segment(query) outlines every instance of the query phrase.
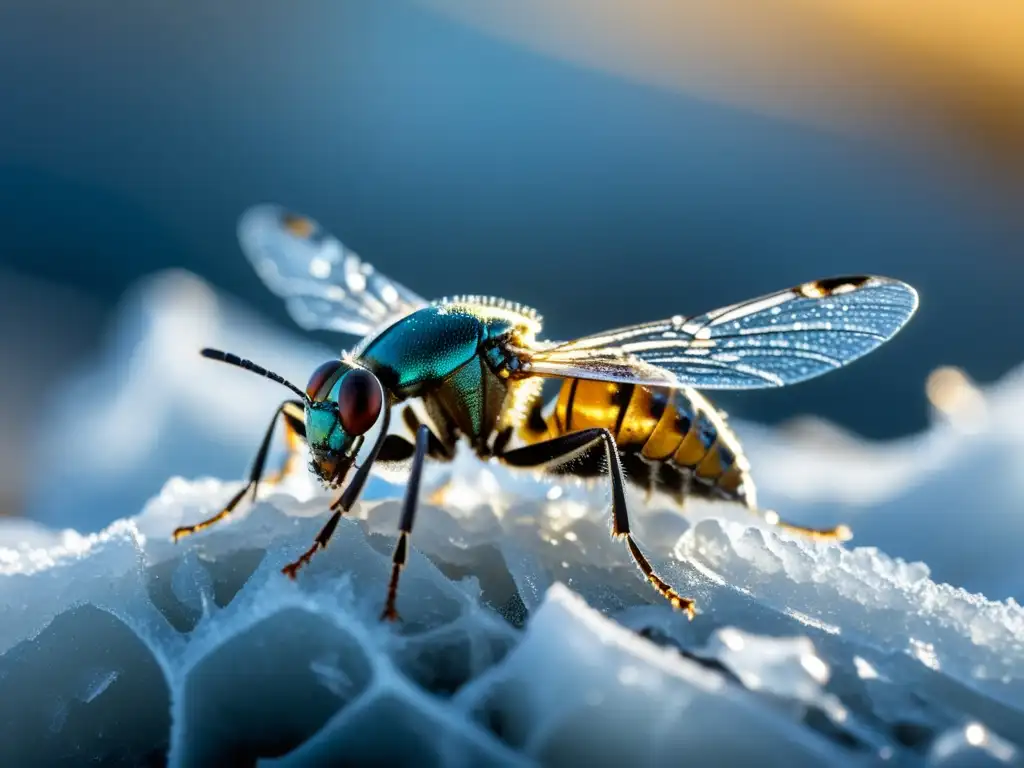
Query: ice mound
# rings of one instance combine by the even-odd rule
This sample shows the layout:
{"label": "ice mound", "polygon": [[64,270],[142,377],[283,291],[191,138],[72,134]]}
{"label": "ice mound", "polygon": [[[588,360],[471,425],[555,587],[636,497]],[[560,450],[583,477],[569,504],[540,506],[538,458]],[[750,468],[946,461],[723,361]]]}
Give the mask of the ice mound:
{"label": "ice mound", "polygon": [[[662,604],[608,533],[607,505],[596,491],[548,486],[463,459],[453,472],[432,471],[425,491],[452,480],[456,504],[425,506],[416,524],[414,553],[401,583],[398,625],[379,623],[399,505],[391,493],[361,503],[295,583],[278,573],[316,534],[327,498],[295,476],[230,521],[176,545],[168,539],[174,527],[217,510],[238,484],[174,479],[138,514],[87,537],[66,532],[26,542],[20,528],[1,532],[0,686],[4,725],[0,765],[22,765],[91,760],[136,764],[168,758],[170,765],[255,764],[561,765],[569,763],[675,765],[683,753],[696,764],[751,764],[842,765],[886,760],[935,765],[1018,763],[1024,726],[1024,610],[1012,601],[998,603],[928,580],[926,568],[890,559],[879,551],[810,543],[736,520],[705,517],[675,540],[664,536],[672,510],[638,512],[637,532],[665,576],[698,599],[701,613],[692,624]],[[468,493],[475,480],[515,489],[485,498]]]}
{"label": "ice mound", "polygon": [[804,419],[787,430],[771,429],[748,423],[737,424],[754,467],[761,503],[802,520],[831,524],[838,520],[851,524],[857,544],[872,544],[904,559],[924,561],[936,578],[994,598],[1012,597],[1024,602],[1024,560],[1019,556],[1024,540],[1024,367],[1019,367],[991,386],[978,387],[956,368],[942,367],[927,380],[927,392],[934,418],[929,431],[881,443],[869,442],[818,419]]}
{"label": "ice mound", "polygon": [[821,423],[785,431],[739,422],[764,501],[788,518],[811,524],[850,521],[857,538],[845,548],[794,538],[731,506],[690,503],[684,513],[631,496],[635,533],[660,573],[699,604],[694,622],[672,612],[640,577],[621,543],[610,540],[607,489],[541,481],[460,455],[453,465],[429,469],[398,604],[402,623],[379,624],[403,488],[379,477],[296,583],[278,570],[307,546],[320,526],[328,499],[301,468],[225,523],[174,545],[170,532],[213,513],[238,489],[240,478],[279,395],[272,385],[200,359],[194,349],[207,344],[231,348],[300,381],[331,352],[268,329],[190,275],[174,273],[151,279],[128,298],[104,360],[45,408],[34,456],[52,470],[35,494],[32,520],[0,522],[0,765],[106,764],[679,765],[1024,765],[1024,610],[1023,521],[1024,383],[1019,374],[983,391],[964,382],[954,400],[935,396],[936,423],[924,434],[874,446]]}

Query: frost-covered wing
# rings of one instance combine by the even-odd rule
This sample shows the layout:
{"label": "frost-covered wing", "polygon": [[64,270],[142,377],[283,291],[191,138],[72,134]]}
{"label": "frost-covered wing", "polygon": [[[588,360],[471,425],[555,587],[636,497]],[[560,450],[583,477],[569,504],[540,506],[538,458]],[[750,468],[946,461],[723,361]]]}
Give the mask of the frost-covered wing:
{"label": "frost-covered wing", "polygon": [[782,386],[802,382],[842,366],[870,352],[892,337],[912,317],[918,302],[916,291],[905,283],[884,277],[856,276],[815,281],[690,318],[679,316],[663,321],[621,328],[530,353],[525,362],[525,371],[537,375],[585,378],[650,385],[684,385],[707,389],[746,389]]}
{"label": "frost-covered wing", "polygon": [[238,235],[242,249],[261,278],[273,292],[285,299],[290,314],[299,325],[308,330],[330,330],[363,336],[426,305],[426,301],[403,286],[380,274],[313,220],[275,205],[260,205],[246,211],[238,223]]}

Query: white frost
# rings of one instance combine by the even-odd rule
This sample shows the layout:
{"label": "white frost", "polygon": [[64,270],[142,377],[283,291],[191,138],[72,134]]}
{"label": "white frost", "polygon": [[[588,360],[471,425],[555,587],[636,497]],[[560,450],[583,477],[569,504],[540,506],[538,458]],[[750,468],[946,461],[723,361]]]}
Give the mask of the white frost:
{"label": "white frost", "polygon": [[[976,594],[982,582],[1003,596],[1022,592],[1020,493],[1024,467],[1024,382],[1019,376],[969,396],[972,430],[944,416],[924,435],[874,446],[826,428],[787,434],[740,423],[765,500],[787,518],[832,524],[850,515],[859,546],[827,545],[794,538],[735,508],[693,503],[685,513],[632,497],[635,533],[661,575],[699,603],[695,622],[672,613],[642,579],[620,543],[610,540],[606,489],[539,481],[460,455],[452,466],[429,469],[423,499],[450,480],[443,503],[422,506],[397,603],[404,623],[379,625],[402,490],[379,479],[296,583],[278,571],[307,546],[321,524],[327,498],[301,470],[217,527],[174,545],[171,530],[215,512],[240,486],[207,475],[240,476],[280,395],[272,384],[200,359],[193,348],[221,344],[301,381],[326,352],[272,335],[245,335],[248,320],[191,277],[177,274],[150,283],[130,304],[105,368],[73,386],[68,402],[97,398],[97,414],[57,406],[51,413],[66,440],[44,438],[40,453],[59,471],[59,490],[48,485],[35,497],[39,517],[64,531],[9,520],[0,529],[0,765],[21,765],[92,759],[196,765],[239,759],[294,766],[332,762],[459,765],[614,764],[690,764],[855,765],[1019,765],[1024,729],[1024,612],[1015,601]],[[112,453],[75,460],[100,420]],[[118,486],[116,457],[129,456],[136,422],[150,418],[124,471],[133,482]],[[916,547],[935,555],[927,565],[891,555]],[[967,562],[973,592],[945,584]],[[140,500],[143,481],[188,473],[151,486]],[[936,505],[961,505],[954,516]]]}

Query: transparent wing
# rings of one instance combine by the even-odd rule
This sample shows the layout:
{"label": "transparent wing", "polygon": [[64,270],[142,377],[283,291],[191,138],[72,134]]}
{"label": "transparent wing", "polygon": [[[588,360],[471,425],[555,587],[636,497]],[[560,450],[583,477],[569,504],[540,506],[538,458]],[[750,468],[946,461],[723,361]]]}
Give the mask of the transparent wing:
{"label": "transparent wing", "polygon": [[743,389],[777,387],[802,382],[842,366],[870,352],[892,337],[914,314],[918,301],[915,289],[904,283],[884,277],[856,276],[815,281],[690,318],[679,316],[667,320],[617,329],[530,353],[524,360],[525,371],[536,375],[574,377],[651,385],[688,386],[706,389]]}
{"label": "transparent wing", "polygon": [[311,219],[288,211],[276,205],[260,205],[245,211],[238,224],[238,236],[243,251],[261,278],[274,293],[285,299],[290,314],[301,327],[310,330],[330,330],[363,336],[426,305],[426,301],[403,286],[378,273],[371,265],[362,261],[336,238]]}

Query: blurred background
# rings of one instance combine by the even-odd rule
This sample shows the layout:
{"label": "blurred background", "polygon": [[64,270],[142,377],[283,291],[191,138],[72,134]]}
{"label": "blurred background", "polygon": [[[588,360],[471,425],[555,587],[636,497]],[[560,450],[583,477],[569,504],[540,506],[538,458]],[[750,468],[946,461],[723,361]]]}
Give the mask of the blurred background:
{"label": "blurred background", "polygon": [[[48,481],[106,456],[110,489],[136,482],[137,501],[154,494],[169,473],[240,475],[270,411],[216,408],[250,383],[217,369],[191,413],[195,438],[179,433],[177,458],[157,464],[159,384],[193,364],[193,349],[234,331],[197,321],[227,300],[233,321],[260,331],[237,337],[238,353],[277,365],[302,383],[319,355],[353,343],[345,337],[302,337],[244,260],[234,239],[238,214],[255,203],[275,201],[315,217],[374,265],[428,298],[461,292],[498,294],[539,308],[551,337],[566,338],[626,323],[699,312],[818,277],[855,272],[877,272],[912,282],[923,296],[920,314],[896,340],[847,370],[786,390],[716,397],[734,418],[770,424],[812,413],[874,441],[923,431],[930,419],[924,381],[937,366],[957,365],[978,382],[995,382],[1024,358],[1019,292],[1024,272],[1024,6],[1015,0],[931,0],[927,3],[696,0],[686,2],[568,0],[483,4],[470,0],[181,3],[36,0],[0,6],[0,511],[72,524],[77,487]],[[138,341],[160,339],[163,360],[126,408],[121,451],[111,453],[102,393],[123,393],[139,360]],[[176,320],[153,335],[157,307]],[[134,453],[148,456],[148,475],[132,463]],[[279,352],[259,353],[272,337]],[[108,488],[109,504],[126,499]]]}

